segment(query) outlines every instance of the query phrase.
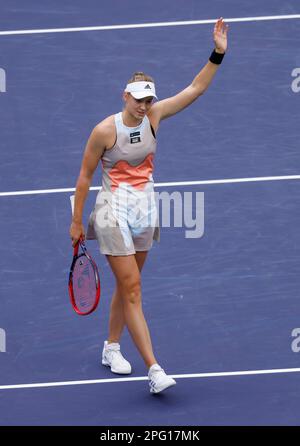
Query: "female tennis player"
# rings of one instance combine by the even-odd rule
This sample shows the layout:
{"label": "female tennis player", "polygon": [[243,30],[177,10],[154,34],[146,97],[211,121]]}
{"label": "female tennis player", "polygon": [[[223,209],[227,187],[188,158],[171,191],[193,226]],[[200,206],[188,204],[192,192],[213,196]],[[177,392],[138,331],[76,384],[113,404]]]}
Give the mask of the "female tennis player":
{"label": "female tennis player", "polygon": [[154,103],[152,98],[157,98],[153,79],[144,73],[135,73],[128,83],[123,94],[124,107],[122,112],[108,117],[98,124],[91,133],[86,146],[80,172],[76,186],[74,210],[70,231],[73,247],[81,237],[85,239],[85,231],[82,221],[83,208],[88,193],[92,178],[100,160],[102,164],[102,188],[97,197],[95,207],[90,217],[86,238],[98,240],[101,253],[105,254],[116,280],[115,289],[111,304],[108,339],[104,343],[102,355],[102,364],[109,367],[113,373],[124,374],[131,374],[131,365],[122,355],[120,349],[120,339],[125,324],[148,369],[150,393],[158,393],[176,384],[175,380],[166,374],[158,363],[153,351],[149,330],[142,310],[141,273],[148,253],[154,240],[159,240],[159,230],[154,196],[153,169],[153,161],[156,148],[156,134],[161,121],[174,115],[191,104],[207,90],[215,75],[227,49],[227,35],[228,27],[221,17],[214,26],[213,36],[215,47],[208,61],[189,86],[174,96]]}

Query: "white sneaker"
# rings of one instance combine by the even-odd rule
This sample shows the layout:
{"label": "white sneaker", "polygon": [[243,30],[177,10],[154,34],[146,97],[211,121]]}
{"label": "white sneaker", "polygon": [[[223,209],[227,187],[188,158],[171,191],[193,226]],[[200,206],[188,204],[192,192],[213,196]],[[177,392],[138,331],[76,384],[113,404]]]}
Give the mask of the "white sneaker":
{"label": "white sneaker", "polygon": [[131,374],[131,366],[129,362],[125,359],[120,351],[120,343],[112,343],[108,344],[105,340],[102,355],[102,364],[111,368],[111,372],[119,374]]}
{"label": "white sneaker", "polygon": [[176,381],[165,373],[163,369],[157,364],[155,364],[150,367],[148,375],[149,381],[150,393],[154,393],[155,394],[160,392],[172,386],[176,385]]}

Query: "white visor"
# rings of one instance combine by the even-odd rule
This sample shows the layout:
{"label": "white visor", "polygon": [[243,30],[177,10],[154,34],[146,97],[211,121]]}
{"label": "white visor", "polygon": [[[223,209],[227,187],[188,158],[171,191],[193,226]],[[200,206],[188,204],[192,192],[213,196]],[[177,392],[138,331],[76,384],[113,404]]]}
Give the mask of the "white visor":
{"label": "white visor", "polygon": [[136,99],[141,99],[147,97],[153,97],[157,98],[155,90],[155,86],[153,82],[139,81],[127,84],[125,91],[131,93],[132,96]]}

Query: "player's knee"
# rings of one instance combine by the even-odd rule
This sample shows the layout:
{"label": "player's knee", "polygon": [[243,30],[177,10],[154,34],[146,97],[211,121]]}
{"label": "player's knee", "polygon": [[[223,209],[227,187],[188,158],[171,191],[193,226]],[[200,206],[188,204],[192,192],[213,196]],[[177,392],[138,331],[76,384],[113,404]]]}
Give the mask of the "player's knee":
{"label": "player's knee", "polygon": [[122,285],[122,294],[125,301],[125,303],[132,304],[140,304],[141,300],[141,283],[140,278],[141,277],[138,276],[134,277],[127,277],[124,281]]}

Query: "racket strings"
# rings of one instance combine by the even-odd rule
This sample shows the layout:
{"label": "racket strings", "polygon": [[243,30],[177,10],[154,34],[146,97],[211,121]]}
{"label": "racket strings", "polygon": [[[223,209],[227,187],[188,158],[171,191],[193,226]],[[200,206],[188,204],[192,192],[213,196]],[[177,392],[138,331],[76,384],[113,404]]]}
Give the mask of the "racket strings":
{"label": "racket strings", "polygon": [[74,267],[73,274],[73,290],[75,302],[79,310],[88,311],[94,304],[95,300],[95,296],[97,289],[97,285],[94,272],[93,267],[89,260],[84,256],[80,256],[77,260]]}

